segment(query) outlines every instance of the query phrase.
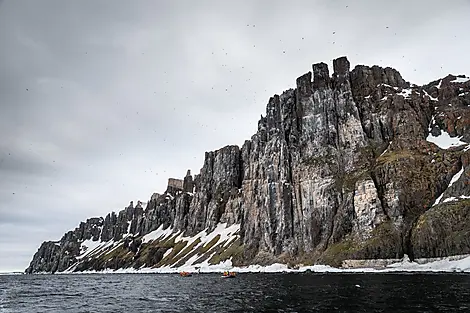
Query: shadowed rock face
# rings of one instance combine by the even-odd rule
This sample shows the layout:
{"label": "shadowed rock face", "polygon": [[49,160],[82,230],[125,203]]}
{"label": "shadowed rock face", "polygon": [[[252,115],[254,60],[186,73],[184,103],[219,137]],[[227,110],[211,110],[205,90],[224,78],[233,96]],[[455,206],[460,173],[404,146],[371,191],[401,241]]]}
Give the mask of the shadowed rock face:
{"label": "shadowed rock face", "polygon": [[[43,243],[35,255],[27,272],[62,271],[74,263],[84,240],[100,241],[121,240],[125,234],[132,234],[131,253],[140,250],[139,238],[161,226],[184,231],[189,237],[203,230],[213,230],[219,223],[240,224],[240,241],[242,249],[232,260],[238,264],[267,264],[275,262],[304,263],[322,262],[335,265],[347,258],[401,258],[405,253],[413,257],[433,257],[470,252],[468,209],[466,196],[470,196],[468,168],[469,153],[464,146],[442,149],[425,139],[431,133],[437,137],[445,132],[464,141],[470,140],[470,82],[464,78],[451,75],[424,86],[410,84],[394,69],[360,65],[351,70],[349,61],[343,56],[333,61],[334,73],[330,76],[326,63],[314,64],[311,72],[301,76],[296,81],[297,87],[269,99],[265,116],[259,120],[257,133],[241,147],[228,146],[212,152],[206,152],[204,164],[199,174],[192,177],[190,172],[177,184],[172,183],[162,195],[154,194],[144,208],[140,202],[134,207],[132,203],[118,214],[112,213],[103,218],[90,219],[55,243]],[[449,187],[449,182],[464,168],[463,174]],[[147,255],[147,265],[160,258]],[[441,202],[433,205],[442,193]],[[124,261],[118,265],[125,267],[129,264]],[[162,254],[157,248],[153,253]]]}

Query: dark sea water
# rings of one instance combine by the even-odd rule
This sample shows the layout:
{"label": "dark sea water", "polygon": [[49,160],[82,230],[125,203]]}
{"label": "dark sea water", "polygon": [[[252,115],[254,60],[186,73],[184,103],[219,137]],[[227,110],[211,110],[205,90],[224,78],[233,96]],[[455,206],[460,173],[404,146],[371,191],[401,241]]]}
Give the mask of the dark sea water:
{"label": "dark sea water", "polygon": [[148,274],[30,275],[0,276],[0,312],[28,313],[41,312],[247,312],[470,312],[470,275],[460,274],[317,274],[310,273],[287,274],[241,274],[235,279],[223,279],[217,274],[201,274],[191,277],[183,278],[176,275]]}

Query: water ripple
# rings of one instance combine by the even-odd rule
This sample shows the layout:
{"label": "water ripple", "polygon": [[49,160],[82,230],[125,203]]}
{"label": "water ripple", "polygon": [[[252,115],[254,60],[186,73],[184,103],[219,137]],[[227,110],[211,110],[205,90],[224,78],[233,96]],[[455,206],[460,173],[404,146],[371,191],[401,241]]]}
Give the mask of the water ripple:
{"label": "water ripple", "polygon": [[224,280],[217,274],[202,274],[186,278],[182,278],[177,275],[134,275],[21,275],[0,277],[0,313],[38,313],[67,312],[73,313],[94,312],[265,312],[323,312],[327,311],[348,312],[468,312],[470,307],[470,276],[463,274],[424,275],[356,274],[240,274],[236,279]]}

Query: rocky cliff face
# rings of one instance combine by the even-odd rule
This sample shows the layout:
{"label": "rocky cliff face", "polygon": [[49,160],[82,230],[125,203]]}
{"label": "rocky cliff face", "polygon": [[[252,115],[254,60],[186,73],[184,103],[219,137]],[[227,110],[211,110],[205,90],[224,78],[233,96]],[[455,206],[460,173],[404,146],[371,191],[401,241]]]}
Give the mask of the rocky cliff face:
{"label": "rocky cliff face", "polygon": [[[436,257],[470,252],[469,186],[470,130],[470,78],[450,75],[422,87],[406,82],[396,70],[389,68],[358,66],[351,70],[347,58],[334,59],[332,76],[324,63],[314,64],[312,71],[296,79],[297,87],[269,99],[265,116],[259,121],[257,133],[241,147],[229,146],[207,154],[201,172],[193,178],[189,170],[184,180],[171,180],[164,194],[154,194],[144,207],[140,202],[134,207],[132,203],[118,214],[112,213],[104,218],[89,219],[73,231],[68,232],[59,242],[43,242],[26,272],[44,272],[130,267],[180,266],[184,264],[215,263],[229,259],[240,265],[280,262],[292,264],[325,263],[338,266],[344,259],[400,258],[405,254],[415,257]],[[95,251],[83,252],[87,246],[99,247]]]}

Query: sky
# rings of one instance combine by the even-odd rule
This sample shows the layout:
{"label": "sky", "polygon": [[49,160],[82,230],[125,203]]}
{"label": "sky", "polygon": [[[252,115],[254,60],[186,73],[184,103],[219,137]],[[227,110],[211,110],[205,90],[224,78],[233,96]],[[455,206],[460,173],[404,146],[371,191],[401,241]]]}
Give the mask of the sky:
{"label": "sky", "polygon": [[326,62],[331,68],[334,57],[347,56],[353,67],[358,64],[390,66],[399,70],[408,82],[424,84],[450,74],[470,74],[470,32],[470,1],[403,0],[241,1],[120,1],[0,0],[0,272],[24,270],[41,243],[46,240],[59,240],[66,231],[73,229],[83,220],[123,209],[131,201],[147,201],[153,192],[164,192],[169,177],[182,178],[188,169],[197,175],[203,163],[204,153],[231,144],[241,145],[255,133],[260,115],[264,113],[269,97],[294,87],[296,78],[309,71],[313,63]]}

